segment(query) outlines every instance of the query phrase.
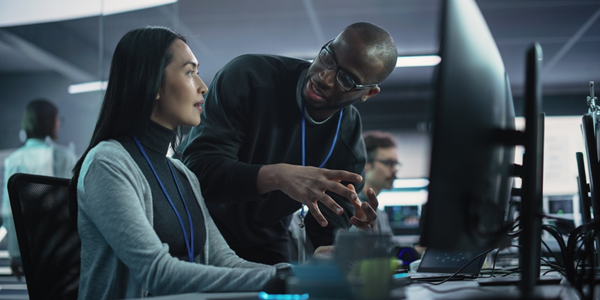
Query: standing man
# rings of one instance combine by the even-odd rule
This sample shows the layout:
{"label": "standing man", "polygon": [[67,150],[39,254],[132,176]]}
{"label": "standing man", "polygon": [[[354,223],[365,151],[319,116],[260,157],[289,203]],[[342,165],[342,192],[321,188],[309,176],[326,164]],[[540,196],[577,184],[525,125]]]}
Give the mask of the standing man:
{"label": "standing man", "polygon": [[[334,39],[323,45],[313,62],[293,58],[269,55],[243,55],[232,60],[217,73],[208,91],[201,124],[193,129],[182,146],[182,159],[197,176],[212,217],[232,249],[241,257],[247,260],[269,264],[290,261],[290,238],[287,230],[292,214],[304,204],[311,210],[305,220],[307,235],[315,247],[333,244],[334,232],[341,228],[347,229],[352,225],[364,229],[374,226],[375,212],[367,203],[360,205],[355,190],[348,184],[354,184],[357,192],[363,189],[362,177],[366,156],[361,134],[362,126],[358,111],[351,104],[357,101],[365,101],[380,92],[379,84],[392,72],[396,64],[397,52],[393,39],[387,31],[373,24],[361,22],[348,26]],[[376,206],[376,197],[372,194],[372,203]],[[355,214],[355,207],[362,211]]]}
{"label": "standing man", "polygon": [[[363,191],[359,192],[359,197],[362,202],[368,202],[368,196],[364,193],[370,189],[374,190],[375,195],[379,195],[382,189],[391,189],[396,178],[396,174],[400,166],[397,156],[397,150],[395,140],[391,134],[377,131],[364,132],[363,136],[367,153],[367,161],[365,167],[365,182]],[[377,209],[377,219],[376,224],[378,233],[394,235],[389,224],[388,217],[385,211]]]}

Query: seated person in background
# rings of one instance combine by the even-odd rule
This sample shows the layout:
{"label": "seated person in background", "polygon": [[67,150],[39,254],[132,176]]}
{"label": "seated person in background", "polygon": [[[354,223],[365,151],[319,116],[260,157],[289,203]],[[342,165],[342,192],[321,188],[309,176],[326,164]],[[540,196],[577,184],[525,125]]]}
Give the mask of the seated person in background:
{"label": "seated person in background", "polygon": [[48,100],[40,98],[28,102],[22,121],[22,132],[25,136],[25,144],[6,158],[4,162],[4,179],[2,211],[3,224],[7,231],[7,243],[8,253],[11,260],[10,265],[13,274],[19,279],[23,275],[21,257],[13,221],[7,186],[8,180],[14,173],[27,173],[32,174],[67,178],[71,177],[71,171],[77,160],[76,155],[69,149],[55,143],[60,125],[57,107]]}
{"label": "seated person in background", "polygon": [[[396,173],[400,165],[397,158],[397,150],[395,141],[391,134],[377,131],[364,132],[363,137],[367,153],[367,161],[365,167],[365,182],[364,189],[359,194],[359,199],[363,202],[369,201],[365,192],[371,190],[378,196],[382,189],[392,189],[394,180],[396,179]],[[377,209],[377,217],[376,224],[378,233],[394,235],[389,224],[387,213],[381,209]]]}
{"label": "seated person in background", "polygon": [[79,299],[120,299],[194,292],[257,291],[280,270],[287,268],[288,264],[269,266],[246,261],[238,257],[229,247],[215,225],[205,205],[196,176],[179,161],[166,156],[169,145],[176,150],[178,127],[182,125],[195,126],[199,124],[207,86],[197,75],[199,63],[187,45],[184,37],[164,27],[144,27],[126,33],[117,45],[112,61],[106,93],[89,147],[76,165],[71,183],[71,205],[77,207],[78,229],[81,239],[81,273],[79,287]]}
{"label": "seated person in background", "polygon": [[[358,22],[348,26],[339,35],[316,50],[318,54],[312,62],[283,56],[250,54],[236,57],[217,73],[209,90],[202,123],[191,130],[189,136],[182,144],[182,160],[198,177],[210,212],[226,240],[239,256],[251,261],[272,264],[291,261],[289,227],[292,216],[304,203],[310,211],[305,220],[307,237],[315,247],[333,244],[337,230],[359,225],[354,206],[358,194],[349,186],[356,183],[356,190],[361,191],[365,157],[360,114],[352,104],[358,101],[364,102],[380,92],[379,84],[393,71],[397,58],[397,50],[391,35],[381,27],[370,23]],[[372,210],[368,203],[363,203],[366,209]]]}

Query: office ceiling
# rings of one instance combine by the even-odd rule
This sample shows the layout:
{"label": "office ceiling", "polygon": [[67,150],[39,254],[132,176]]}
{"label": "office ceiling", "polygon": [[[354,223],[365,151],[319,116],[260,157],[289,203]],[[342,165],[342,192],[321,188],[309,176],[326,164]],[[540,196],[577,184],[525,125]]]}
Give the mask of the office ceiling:
{"label": "office ceiling", "polygon": [[[149,24],[170,26],[188,37],[188,43],[200,62],[200,76],[209,84],[217,70],[235,56],[246,53],[265,53],[294,56],[311,59],[325,42],[334,37],[346,26],[356,21],[368,21],[382,26],[393,35],[400,55],[438,54],[440,18],[442,0],[262,0],[249,1],[229,0],[210,1],[181,0],[175,4],[109,16],[0,28],[0,75],[51,72],[69,79],[74,83],[105,79],[112,53],[120,37],[130,29]],[[552,0],[477,0],[478,4],[502,55],[516,100],[522,96],[525,50],[534,41],[540,42],[544,52],[543,87],[547,114],[573,114],[586,113],[585,98],[588,94],[588,84],[592,79],[600,83],[600,1]],[[357,105],[363,116],[365,129],[419,128],[427,118],[433,93],[434,66],[413,68],[397,68],[381,86],[383,92],[365,103]]]}

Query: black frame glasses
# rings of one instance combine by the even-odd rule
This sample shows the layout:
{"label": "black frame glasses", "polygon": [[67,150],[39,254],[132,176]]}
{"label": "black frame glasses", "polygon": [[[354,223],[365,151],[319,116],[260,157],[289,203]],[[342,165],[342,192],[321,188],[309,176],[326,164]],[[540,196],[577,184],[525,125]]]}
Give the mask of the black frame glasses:
{"label": "black frame glasses", "polygon": [[388,159],[384,160],[381,159],[377,160],[373,160],[380,163],[381,163],[387,167],[390,168],[394,168],[399,169],[402,167],[402,163],[399,162],[391,159]]}
{"label": "black frame glasses", "polygon": [[373,87],[377,87],[379,84],[360,85],[355,83],[355,81],[348,75],[346,71],[341,68],[337,61],[333,52],[330,48],[330,44],[334,41],[332,40],[324,45],[321,49],[318,55],[320,63],[324,66],[329,70],[337,67],[336,80],[338,83],[344,90],[349,91],[355,89],[360,90],[364,90],[369,89]]}

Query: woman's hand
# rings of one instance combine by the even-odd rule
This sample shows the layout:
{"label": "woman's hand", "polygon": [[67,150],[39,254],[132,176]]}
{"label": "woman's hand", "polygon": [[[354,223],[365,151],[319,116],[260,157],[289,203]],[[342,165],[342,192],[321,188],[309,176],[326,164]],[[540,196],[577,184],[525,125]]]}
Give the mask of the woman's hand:
{"label": "woman's hand", "polygon": [[333,257],[333,254],[334,246],[332,245],[328,246],[321,246],[316,249],[313,255],[313,258],[320,259],[329,259]]}

